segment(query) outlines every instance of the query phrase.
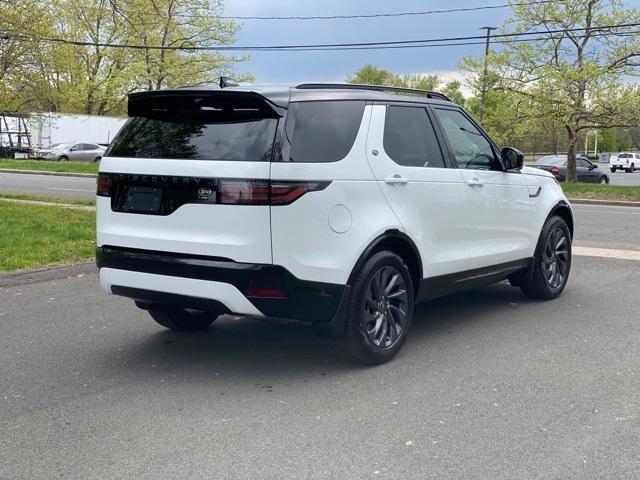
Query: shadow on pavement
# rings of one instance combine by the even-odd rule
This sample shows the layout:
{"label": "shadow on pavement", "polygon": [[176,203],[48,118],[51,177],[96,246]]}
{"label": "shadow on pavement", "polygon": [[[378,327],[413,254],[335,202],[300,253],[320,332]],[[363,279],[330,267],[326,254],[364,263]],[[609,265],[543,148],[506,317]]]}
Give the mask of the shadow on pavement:
{"label": "shadow on pavement", "polygon": [[[243,377],[259,375],[284,380],[315,373],[320,374],[346,372],[366,368],[352,363],[334,352],[330,341],[317,338],[312,327],[298,323],[272,320],[259,320],[248,318],[234,318],[226,316],[221,318],[203,333],[179,333],[162,330],[132,338],[122,351],[111,352],[136,373],[158,374],[163,370],[182,376],[215,377],[220,374]],[[498,319],[495,314],[528,302],[517,289],[501,284],[455,295],[418,305],[407,343],[393,362],[376,368],[393,368],[394,363],[410,360],[412,353],[411,346],[419,344],[423,352],[441,336],[464,331],[465,326],[486,323],[488,328],[494,322],[509,323],[504,314]],[[144,330],[152,332],[155,324],[141,311],[131,322],[151,322]]]}

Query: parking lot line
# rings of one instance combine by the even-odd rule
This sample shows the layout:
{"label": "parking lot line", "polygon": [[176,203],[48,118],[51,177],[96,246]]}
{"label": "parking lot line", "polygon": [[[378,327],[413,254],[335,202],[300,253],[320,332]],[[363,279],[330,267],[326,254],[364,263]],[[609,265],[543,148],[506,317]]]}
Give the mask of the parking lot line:
{"label": "parking lot line", "polygon": [[640,251],[628,250],[612,249],[588,247],[576,246],[572,246],[572,254],[578,256],[585,256],[607,258],[611,258],[640,261]]}

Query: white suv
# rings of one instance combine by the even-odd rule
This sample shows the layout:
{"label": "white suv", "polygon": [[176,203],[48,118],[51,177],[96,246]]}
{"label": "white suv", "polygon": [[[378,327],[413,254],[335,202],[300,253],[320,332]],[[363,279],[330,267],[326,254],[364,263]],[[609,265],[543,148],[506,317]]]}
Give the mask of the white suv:
{"label": "white suv", "polygon": [[515,149],[500,149],[465,111],[438,93],[360,85],[304,84],[287,88],[263,87],[193,88],[132,94],[128,106],[130,118],[101,160],[97,196],[97,260],[102,288],[112,294],[130,297],[165,328],[191,331],[206,328],[222,313],[287,318],[312,323],[320,333],[332,337],[351,358],[363,363],[382,363],[397,354],[409,330],[416,302],[508,279],[531,298],[555,299],[566,286],[571,264],[572,210],[558,183],[548,171],[523,167],[523,155]]}
{"label": "white suv", "polygon": [[611,172],[614,173],[617,169],[624,170],[628,173],[634,173],[636,166],[640,166],[640,153],[625,152],[621,152],[615,156],[611,156],[609,162]]}

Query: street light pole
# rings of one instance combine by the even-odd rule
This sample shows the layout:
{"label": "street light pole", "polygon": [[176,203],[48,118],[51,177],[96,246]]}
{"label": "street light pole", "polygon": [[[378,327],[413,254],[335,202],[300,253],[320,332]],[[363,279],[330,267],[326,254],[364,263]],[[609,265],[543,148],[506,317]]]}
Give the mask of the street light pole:
{"label": "street light pole", "polygon": [[482,122],[484,118],[485,102],[487,90],[488,61],[489,48],[490,48],[491,31],[497,29],[497,27],[484,26],[479,29],[486,30],[486,40],[484,60],[484,64],[483,77],[482,81],[483,83],[481,95],[480,116],[480,121]]}

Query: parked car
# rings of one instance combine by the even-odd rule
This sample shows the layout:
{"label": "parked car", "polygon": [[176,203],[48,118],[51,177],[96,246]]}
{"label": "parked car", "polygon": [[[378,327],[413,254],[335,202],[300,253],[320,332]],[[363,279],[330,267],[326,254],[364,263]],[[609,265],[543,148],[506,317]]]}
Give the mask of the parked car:
{"label": "parked car", "polygon": [[129,120],[104,154],[97,182],[97,260],[101,285],[108,293],[129,297],[163,327],[187,332],[205,329],[222,314],[288,318],[312,323],[320,334],[332,337],[346,354],[360,363],[377,364],[390,360],[401,347],[413,320],[414,303],[507,279],[531,298],[554,299],[564,290],[571,269],[572,209],[556,179],[547,171],[523,166],[524,154],[512,148],[501,149],[465,110],[438,93],[386,87],[340,84],[303,84],[292,87],[264,87],[192,88],[131,94],[128,103]]}
{"label": "parked car", "polygon": [[63,143],[55,145],[49,152],[43,153],[43,158],[47,160],[62,161],[96,162],[100,161],[107,147],[93,143],[81,142],[77,142],[75,143]]}
{"label": "parked car", "polygon": [[[600,169],[584,156],[580,155],[576,157],[576,166],[577,182],[609,184],[610,180],[609,175]],[[536,161],[532,167],[541,169],[550,172],[558,181],[562,182],[566,180],[567,172],[567,155],[552,155],[543,157]]]}
{"label": "parked car", "polygon": [[628,173],[634,173],[636,166],[640,166],[640,153],[625,152],[621,152],[616,155],[611,157],[609,161],[610,170],[613,174],[617,169],[623,170]]}

